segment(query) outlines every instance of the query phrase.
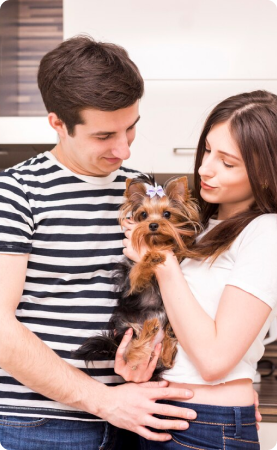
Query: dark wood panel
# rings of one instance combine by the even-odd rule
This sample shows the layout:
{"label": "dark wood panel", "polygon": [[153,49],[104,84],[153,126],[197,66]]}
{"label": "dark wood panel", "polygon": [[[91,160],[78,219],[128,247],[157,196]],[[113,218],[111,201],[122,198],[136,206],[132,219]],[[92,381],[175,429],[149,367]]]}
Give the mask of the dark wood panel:
{"label": "dark wood panel", "polygon": [[261,383],[255,383],[254,386],[259,395],[260,405],[260,411],[263,416],[263,421],[270,422],[277,422],[277,341],[265,346],[265,352],[258,369],[261,375],[269,373],[270,366],[267,364],[263,364],[263,361],[270,361],[272,364],[271,369],[272,367],[273,372],[270,376],[261,378]]}
{"label": "dark wood panel", "polygon": [[[5,59],[2,58],[2,66],[5,76],[0,78],[0,91],[4,92],[8,89],[9,93],[8,100],[8,106],[6,103],[4,108],[0,108],[0,115],[5,116],[13,115],[26,116],[44,116],[46,113],[37,85],[37,72],[39,63],[43,55],[58,45],[63,39],[63,19],[62,0],[10,0],[0,8],[1,25],[2,27],[1,35],[6,36],[3,42],[4,46]],[[13,11],[13,30],[11,31],[11,11]],[[10,80],[11,71],[13,76],[12,84]],[[12,70],[8,68],[12,65]]]}
{"label": "dark wood panel", "polygon": [[14,0],[9,0],[4,3],[0,9],[0,116],[12,116],[17,115],[18,107],[16,98],[18,86],[18,75],[16,63],[18,51],[17,46],[18,42],[17,35],[18,2]]}
{"label": "dark wood panel", "polygon": [[62,0],[41,0],[37,1],[31,0],[19,0],[18,35],[18,64],[17,68],[18,72],[18,85],[19,89],[18,104],[18,115],[23,116],[29,116],[34,115],[36,116],[45,115],[46,112],[37,85],[37,69],[42,56],[61,42],[63,38],[62,4]]}

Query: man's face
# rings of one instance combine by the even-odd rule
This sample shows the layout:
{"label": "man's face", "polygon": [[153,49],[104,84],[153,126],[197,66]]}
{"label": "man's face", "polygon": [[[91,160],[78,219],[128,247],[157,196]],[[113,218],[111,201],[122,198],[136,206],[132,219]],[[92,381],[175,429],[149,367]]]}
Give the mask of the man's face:
{"label": "man's face", "polygon": [[58,158],[60,162],[74,172],[80,174],[91,176],[106,176],[120,167],[123,161],[130,157],[130,147],[135,137],[135,126],[139,119],[139,104],[138,101],[129,107],[113,111],[103,111],[95,109],[88,109],[81,112],[84,123],[76,125],[74,131],[74,136],[69,135],[63,123],[63,132],[60,136],[60,142],[57,147],[57,151],[53,152]]}

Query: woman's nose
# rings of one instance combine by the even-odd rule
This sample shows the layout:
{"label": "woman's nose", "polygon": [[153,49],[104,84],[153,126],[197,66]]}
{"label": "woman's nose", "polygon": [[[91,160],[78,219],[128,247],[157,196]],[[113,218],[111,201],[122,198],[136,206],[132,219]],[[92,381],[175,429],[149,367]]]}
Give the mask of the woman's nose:
{"label": "woman's nose", "polygon": [[200,176],[213,177],[214,175],[214,168],[212,162],[210,158],[203,158],[201,166],[199,168],[198,172]]}

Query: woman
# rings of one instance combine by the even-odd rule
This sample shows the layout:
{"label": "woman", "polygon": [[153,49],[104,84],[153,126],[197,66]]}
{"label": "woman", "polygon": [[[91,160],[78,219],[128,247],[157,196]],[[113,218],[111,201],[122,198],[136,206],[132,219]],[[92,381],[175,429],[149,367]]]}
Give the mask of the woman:
{"label": "woman", "polygon": [[[189,448],[205,450],[224,449],[259,449],[255,418],[252,382],[254,378],[256,365],[264,350],[262,342],[276,311],[277,295],[277,96],[266,91],[256,91],[231,97],[217,105],[207,119],[198,144],[195,168],[195,192],[201,208],[204,230],[192,249],[192,257],[184,260],[180,266],[171,252],[166,252],[166,262],[157,267],[156,274],[168,316],[179,342],[175,366],[164,374],[164,378],[182,389],[191,389],[194,393],[193,403],[168,401],[168,403],[191,408],[197,412],[197,417],[185,431],[169,431],[173,439],[165,443],[148,441],[140,437],[141,449],[172,449]],[[132,247],[130,239],[132,226],[126,223],[127,228],[124,255],[137,262],[147,249],[142,247],[139,255]]]}

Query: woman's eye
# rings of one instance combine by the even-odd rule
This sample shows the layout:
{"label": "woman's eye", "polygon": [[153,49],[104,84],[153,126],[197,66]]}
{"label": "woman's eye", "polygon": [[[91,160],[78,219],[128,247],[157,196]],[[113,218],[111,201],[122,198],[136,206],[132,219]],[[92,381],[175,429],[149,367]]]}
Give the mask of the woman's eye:
{"label": "woman's eye", "polygon": [[204,152],[209,153],[211,152],[211,150],[206,148],[205,147]]}
{"label": "woman's eye", "polygon": [[140,215],[141,219],[144,220],[147,218],[147,213],[146,212],[142,212]]}
{"label": "woman's eye", "polygon": [[167,219],[169,219],[171,215],[172,214],[168,211],[164,211],[163,216],[164,217]]}
{"label": "woman's eye", "polygon": [[223,164],[228,168],[233,168],[234,166],[226,163],[226,162],[223,161]]}

